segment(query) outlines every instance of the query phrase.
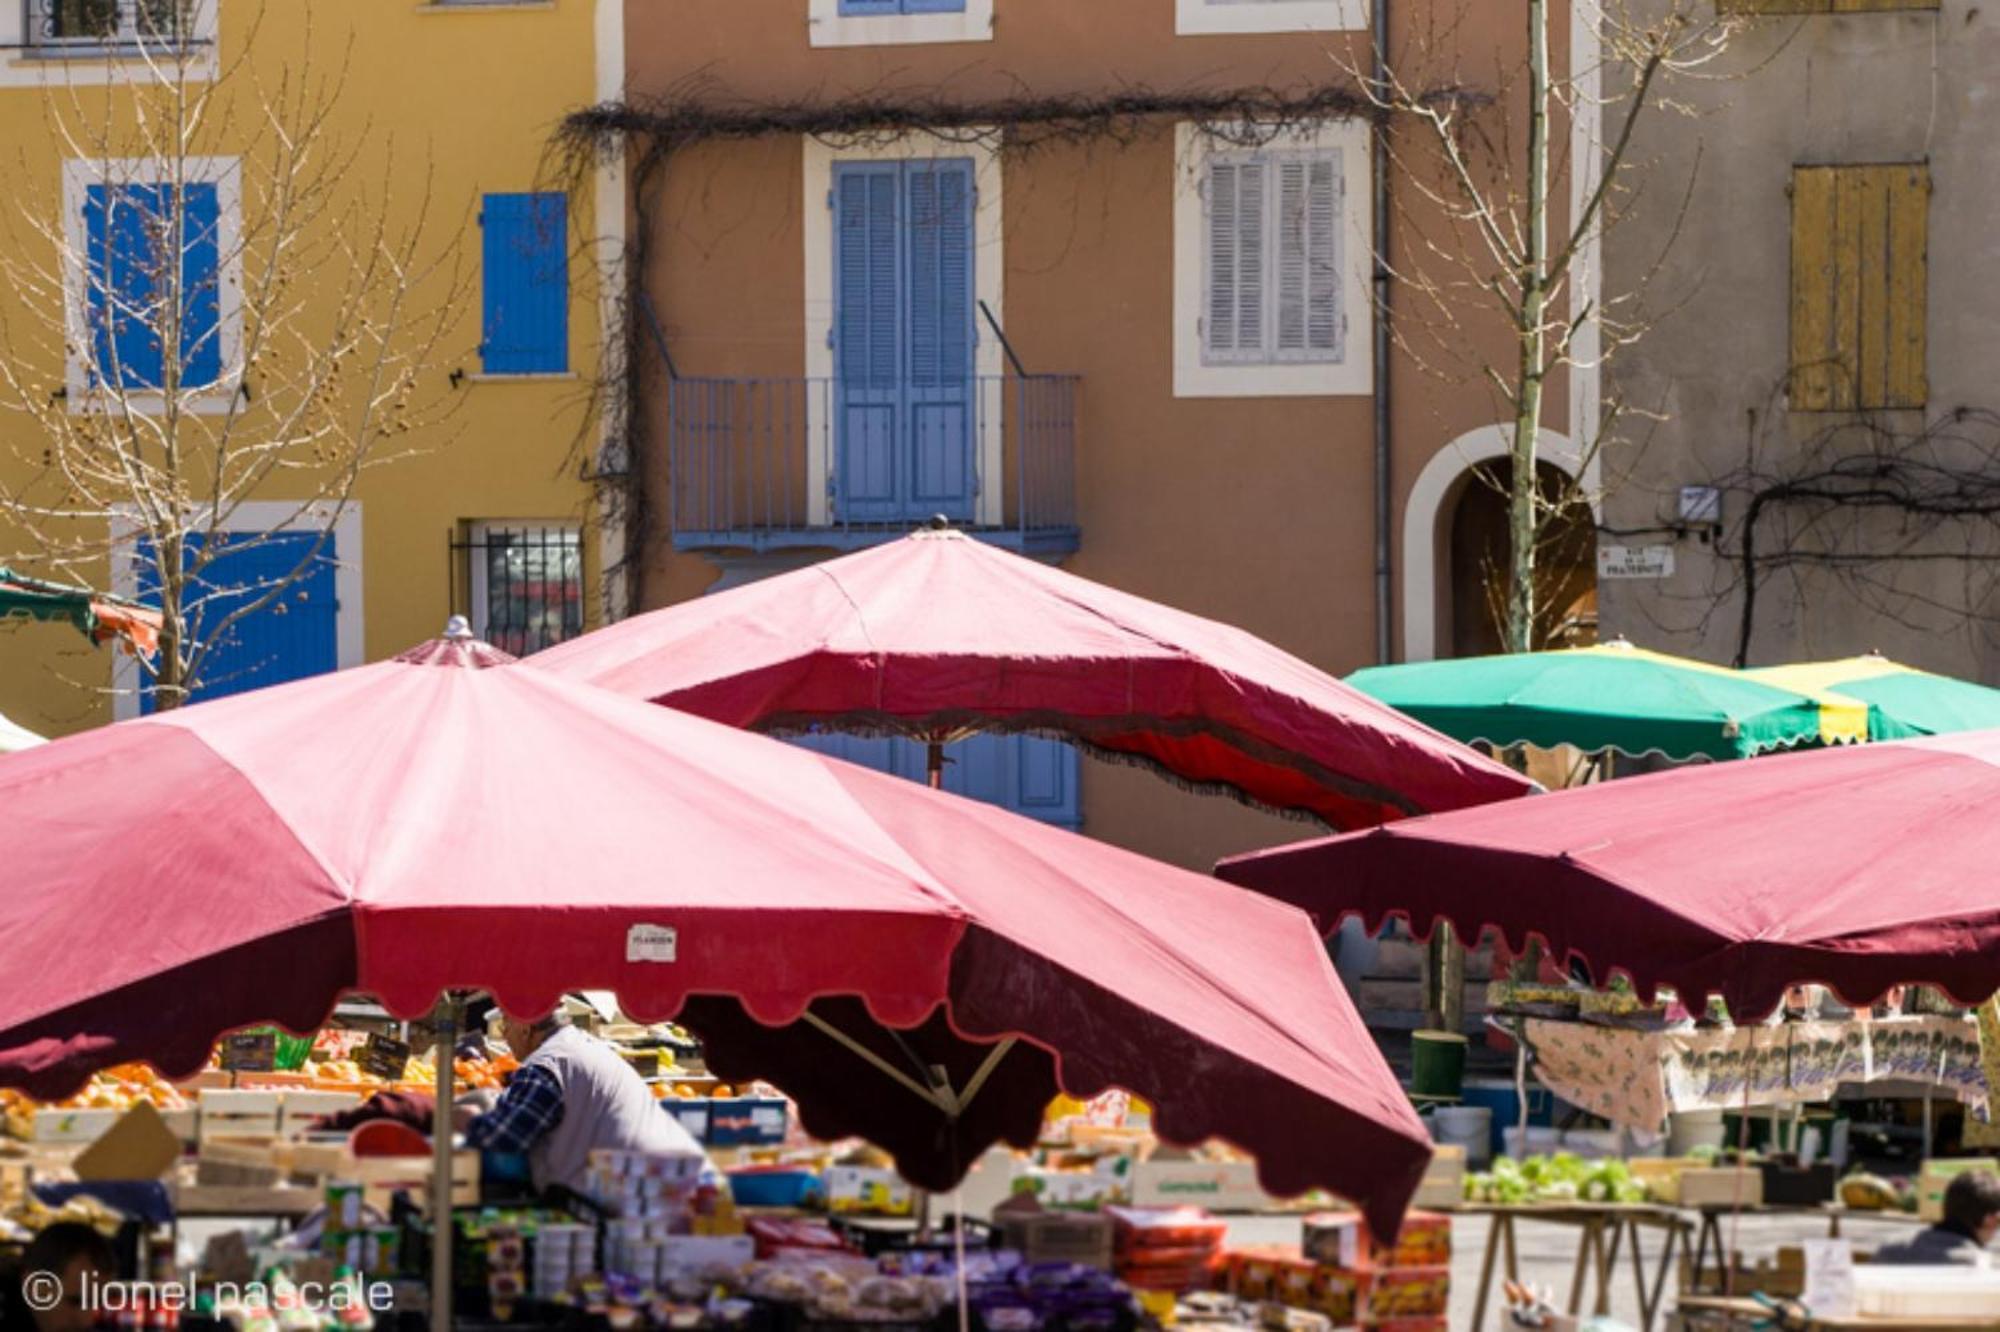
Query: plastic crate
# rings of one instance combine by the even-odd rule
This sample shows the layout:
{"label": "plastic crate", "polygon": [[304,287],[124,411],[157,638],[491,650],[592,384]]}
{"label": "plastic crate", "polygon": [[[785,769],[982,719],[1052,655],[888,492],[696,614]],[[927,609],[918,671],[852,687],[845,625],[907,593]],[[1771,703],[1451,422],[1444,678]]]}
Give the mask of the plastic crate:
{"label": "plastic crate", "polygon": [[752,1167],[731,1171],[728,1175],[731,1196],[738,1206],[802,1207],[818,1197],[822,1189],[817,1172],[803,1169]]}
{"label": "plastic crate", "polygon": [[708,1139],[710,1119],[710,1101],[705,1098],[666,1097],[658,1102],[663,1112],[672,1117],[699,1142],[706,1143]]}
{"label": "plastic crate", "polygon": [[789,1105],[783,1098],[739,1097],[709,1100],[708,1105],[708,1122],[706,1144],[713,1147],[775,1145],[783,1143],[787,1134]]}

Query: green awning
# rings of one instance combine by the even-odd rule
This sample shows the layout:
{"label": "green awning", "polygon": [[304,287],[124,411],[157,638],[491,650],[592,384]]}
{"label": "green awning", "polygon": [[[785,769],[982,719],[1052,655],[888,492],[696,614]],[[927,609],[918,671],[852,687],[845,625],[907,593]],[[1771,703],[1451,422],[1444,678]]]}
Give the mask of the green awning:
{"label": "green awning", "polygon": [[88,589],[27,577],[0,566],[0,617],[23,617],[45,621],[70,623],[96,643],[119,638],[135,651],[148,655],[156,650],[161,619],[158,611],[120,599],[101,596]]}

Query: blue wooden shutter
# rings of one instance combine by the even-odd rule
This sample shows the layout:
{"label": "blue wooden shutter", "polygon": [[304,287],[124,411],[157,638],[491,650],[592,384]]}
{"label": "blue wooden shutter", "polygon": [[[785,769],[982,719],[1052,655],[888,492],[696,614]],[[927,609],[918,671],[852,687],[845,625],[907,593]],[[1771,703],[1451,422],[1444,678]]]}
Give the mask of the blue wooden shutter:
{"label": "blue wooden shutter", "polygon": [[[1080,826],[1078,751],[1072,745],[1038,736],[978,734],[946,747],[945,790],[1056,826],[1077,830]],[[870,737],[827,732],[792,738],[800,746],[880,772],[922,783],[927,780],[927,747],[907,739]]]}
{"label": "blue wooden shutter", "polygon": [[481,216],[483,232],[483,328],[481,350],[484,371],[489,374],[562,373],[568,371],[567,199],[562,193],[484,195]]}
{"label": "blue wooden shutter", "polygon": [[214,385],[223,372],[220,309],[220,205],[217,187],[212,183],[186,185],[183,215],[182,265],[183,311],[181,338],[181,382],[186,387]]}
{"label": "blue wooden shutter", "polygon": [[[329,532],[308,565],[271,603],[222,629],[223,620],[241,606],[252,603],[292,575],[312,551],[319,534],[299,532],[236,537],[243,544],[233,547],[231,534],[222,534],[213,557],[187,586],[189,631],[198,643],[212,638],[192,700],[216,698],[331,671],[339,667],[336,539]],[[136,548],[139,600],[155,606],[159,600],[159,580],[152,542],[142,539]],[[189,563],[204,544],[202,534],[191,534],[183,545]],[[154,710],[151,688],[141,693],[142,712]]]}
{"label": "blue wooden shutter", "polygon": [[903,401],[903,339],[901,170],[894,162],[836,163],[834,181],[836,242],[835,339],[840,445],[837,494],[839,516],[845,520],[883,519],[898,516],[898,447]]}
{"label": "blue wooden shutter", "polygon": [[966,0],[903,0],[902,12],[912,14],[923,13],[964,12],[966,8]]}
{"label": "blue wooden shutter", "polygon": [[157,389],[165,385],[164,327],[172,276],[178,264],[182,310],[179,339],[182,387],[211,385],[221,377],[219,197],[214,183],[186,185],[179,242],[168,239],[173,213],[173,186],[158,184],[93,184],[87,188],[84,203],[87,305],[92,337],[92,381],[124,389]]}
{"label": "blue wooden shutter", "polygon": [[969,160],[914,162],[905,167],[909,246],[909,367],[911,471],[906,518],[941,513],[958,521],[972,518],[973,483],[971,411],[973,274],[972,269],[973,168]]}

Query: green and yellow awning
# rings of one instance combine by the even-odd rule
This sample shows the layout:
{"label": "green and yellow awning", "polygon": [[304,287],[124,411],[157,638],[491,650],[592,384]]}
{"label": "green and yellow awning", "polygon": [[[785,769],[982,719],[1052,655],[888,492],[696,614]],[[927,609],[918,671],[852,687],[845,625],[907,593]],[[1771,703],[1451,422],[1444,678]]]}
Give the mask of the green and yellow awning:
{"label": "green and yellow awning", "polygon": [[1758,669],[1744,672],[1751,679],[1780,688],[1849,697],[1872,708],[1870,739],[1884,740],[2000,727],[2000,690],[1919,670],[1895,662],[1876,653],[1863,656]]}
{"label": "green and yellow awning", "polygon": [[1785,747],[1862,741],[1870,738],[1870,704],[1825,691],[1783,686],[1732,669],[1649,651],[1620,640],[1587,648],[1439,661],[1364,669],[1350,677],[1347,683],[1455,738],[1502,748],[1522,744],[1548,749],[1566,745],[1590,753],[1613,750],[1632,756],[1656,754],[1672,759],[1732,759]]}

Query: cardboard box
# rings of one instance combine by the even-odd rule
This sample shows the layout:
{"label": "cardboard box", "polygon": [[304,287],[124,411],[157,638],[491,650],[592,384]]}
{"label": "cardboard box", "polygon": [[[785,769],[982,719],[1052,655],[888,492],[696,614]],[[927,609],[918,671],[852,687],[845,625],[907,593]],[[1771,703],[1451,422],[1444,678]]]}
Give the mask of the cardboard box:
{"label": "cardboard box", "polygon": [[1989,1158],[1943,1158],[1925,1161],[1916,1182],[1919,1218],[1932,1224],[1942,1220],[1944,1194],[1952,1178],[1961,1173],[1978,1170],[2000,1174],[2000,1160]]}
{"label": "cardboard box", "polygon": [[1413,1206],[1433,1210],[1456,1208],[1463,1200],[1465,1176],[1467,1172],[1467,1154],[1464,1146],[1453,1144],[1439,1144],[1434,1149],[1431,1164],[1413,1200]]}
{"label": "cardboard box", "polygon": [[1446,1317],[1449,1308],[1450,1268],[1433,1266],[1414,1268],[1388,1268],[1366,1274],[1364,1322],[1377,1325],[1399,1320]]}
{"label": "cardboard box", "polygon": [[1682,1207],[1759,1206],[1763,1200],[1763,1177],[1755,1167],[1710,1167],[1685,1169],[1678,1175],[1677,1204]]}
{"label": "cardboard box", "polygon": [[1169,1206],[1192,1204],[1214,1211],[1257,1211],[1267,1209],[1274,1201],[1259,1187],[1253,1162],[1207,1162],[1187,1160],[1163,1160],[1156,1158],[1133,1165],[1130,1196],[1134,1206]]}
{"label": "cardboard box", "polygon": [[994,1210],[994,1223],[999,1227],[1004,1247],[1019,1251],[1027,1262],[1068,1262],[1109,1270],[1113,1263],[1114,1229],[1110,1219],[1101,1215],[1047,1211],[1032,1205],[1010,1203]]}
{"label": "cardboard box", "polygon": [[125,1113],[74,1160],[73,1168],[80,1181],[158,1180],[179,1161],[183,1149],[181,1139],[167,1126],[159,1112],[149,1103],[141,1102]]}
{"label": "cardboard box", "polygon": [[1312,1214],[1303,1219],[1302,1250],[1305,1257],[1316,1262],[1358,1270],[1448,1267],[1451,1259],[1451,1219],[1447,1215],[1419,1210],[1409,1211],[1394,1241],[1386,1244],[1374,1239],[1358,1212],[1328,1212]]}

